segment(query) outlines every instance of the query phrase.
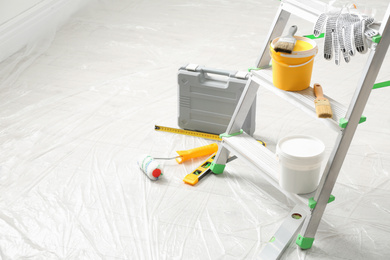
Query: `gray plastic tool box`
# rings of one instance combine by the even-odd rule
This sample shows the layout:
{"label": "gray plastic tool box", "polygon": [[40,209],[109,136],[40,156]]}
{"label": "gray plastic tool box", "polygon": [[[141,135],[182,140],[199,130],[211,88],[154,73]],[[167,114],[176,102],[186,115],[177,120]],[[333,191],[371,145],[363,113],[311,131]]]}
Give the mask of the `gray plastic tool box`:
{"label": "gray plastic tool box", "polygon": [[[190,64],[180,68],[178,74],[178,126],[185,129],[217,134],[225,133],[228,125],[246,84],[249,76],[248,72],[234,72],[216,69],[207,68],[194,64]],[[256,98],[253,104],[243,126],[243,130],[248,134],[253,135],[255,128]]]}

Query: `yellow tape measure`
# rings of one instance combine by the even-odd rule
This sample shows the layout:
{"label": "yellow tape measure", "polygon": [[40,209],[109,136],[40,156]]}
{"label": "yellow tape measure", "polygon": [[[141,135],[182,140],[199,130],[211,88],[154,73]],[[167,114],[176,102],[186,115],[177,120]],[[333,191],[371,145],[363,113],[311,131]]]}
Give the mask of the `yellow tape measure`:
{"label": "yellow tape measure", "polygon": [[188,130],[178,129],[174,128],[166,127],[155,125],[155,130],[158,131],[162,131],[172,133],[180,134],[184,135],[200,137],[208,139],[216,140],[220,141],[222,140],[219,136],[219,135],[202,132]]}
{"label": "yellow tape measure", "polygon": [[[213,140],[222,141],[222,139],[219,135],[196,131],[179,129],[175,128],[161,126],[155,125],[155,130],[157,131],[161,131],[166,132],[179,134],[191,136],[199,137]],[[262,145],[266,146],[266,143],[262,141],[258,140],[256,140],[262,144]]]}

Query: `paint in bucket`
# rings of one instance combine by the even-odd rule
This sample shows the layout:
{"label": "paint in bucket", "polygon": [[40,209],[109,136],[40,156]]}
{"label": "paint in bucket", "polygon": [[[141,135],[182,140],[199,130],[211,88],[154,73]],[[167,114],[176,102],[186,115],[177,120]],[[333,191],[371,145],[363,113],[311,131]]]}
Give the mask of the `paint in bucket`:
{"label": "paint in bucket", "polygon": [[272,65],[273,83],[277,88],[288,91],[299,91],[308,88],[310,84],[315,55],[318,53],[318,47],[315,41],[304,37],[294,36],[297,40],[293,50],[291,54],[274,51],[274,45],[278,40],[279,38],[274,39],[271,43],[270,50],[272,61]]}
{"label": "paint in bucket", "polygon": [[303,135],[294,135],[283,138],[278,142],[276,152],[279,160],[280,172],[279,185],[286,191],[298,194],[304,194],[312,192],[317,188],[319,182],[321,166],[324,158],[325,146],[323,142],[315,137]]}

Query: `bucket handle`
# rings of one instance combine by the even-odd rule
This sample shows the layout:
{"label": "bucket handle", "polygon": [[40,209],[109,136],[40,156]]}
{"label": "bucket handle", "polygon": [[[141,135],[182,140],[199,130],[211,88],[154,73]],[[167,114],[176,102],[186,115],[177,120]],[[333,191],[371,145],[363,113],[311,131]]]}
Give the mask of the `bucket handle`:
{"label": "bucket handle", "polygon": [[316,57],[314,55],[313,58],[306,62],[302,64],[296,65],[290,65],[277,61],[274,59],[272,59],[272,62],[275,62],[285,67],[289,67],[293,68],[296,67],[300,67],[306,65],[312,61],[314,61],[312,60]]}

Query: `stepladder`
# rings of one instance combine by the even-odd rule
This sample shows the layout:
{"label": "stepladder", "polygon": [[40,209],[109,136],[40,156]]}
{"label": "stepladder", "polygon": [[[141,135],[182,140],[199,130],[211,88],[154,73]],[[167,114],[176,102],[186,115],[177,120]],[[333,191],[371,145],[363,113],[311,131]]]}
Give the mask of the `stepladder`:
{"label": "stepladder", "polygon": [[389,5],[379,27],[379,37],[373,39],[367,55],[367,59],[350,103],[347,107],[328,96],[334,115],[332,119],[320,120],[327,126],[337,132],[337,138],[331,152],[317,189],[310,194],[298,195],[285,191],[279,186],[277,177],[278,165],[274,153],[260,144],[256,140],[241,129],[258,92],[259,88],[265,88],[293,104],[299,106],[302,110],[315,117],[314,96],[311,86],[302,91],[290,92],[278,89],[273,84],[271,58],[269,52],[269,42],[283,33],[291,15],[295,15],[313,24],[326,9],[326,5],[321,1],[297,0],[286,0],[281,3],[266,39],[262,50],[256,64],[257,69],[252,71],[249,79],[238,103],[225,133],[222,137],[223,141],[213,163],[210,168],[216,174],[223,174],[230,152],[249,165],[271,184],[290,199],[296,203],[281,225],[259,255],[259,259],[279,259],[292,242],[296,243],[298,247],[304,250],[310,249],[313,245],[318,228],[328,203],[334,200],[332,192],[356,130],[359,124],[365,121],[363,113],[379,72],[390,43],[390,5]]}

